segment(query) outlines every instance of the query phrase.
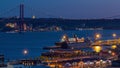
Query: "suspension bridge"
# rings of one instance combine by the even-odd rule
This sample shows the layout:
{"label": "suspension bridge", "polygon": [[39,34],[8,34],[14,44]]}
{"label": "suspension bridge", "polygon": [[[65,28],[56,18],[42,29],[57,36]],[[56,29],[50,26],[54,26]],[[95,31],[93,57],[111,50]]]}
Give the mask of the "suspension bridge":
{"label": "suspension bridge", "polygon": [[[56,16],[49,14],[45,12],[41,12],[41,10],[37,9],[37,10],[31,7],[27,6],[26,7],[23,3],[19,5],[18,5],[11,9],[7,9],[7,10],[3,12],[1,11],[3,13],[0,13],[0,18],[1,16],[0,22],[5,21],[5,20],[8,21],[14,21],[15,23],[16,24],[20,26],[15,27],[19,29],[19,31],[25,31],[26,29],[26,25],[24,19],[28,17],[25,17],[26,13],[27,14],[30,16],[31,16],[32,19],[35,19],[37,17],[35,16],[39,16],[43,15],[49,18],[54,18],[52,17],[57,18]],[[26,10],[30,12],[25,12]]]}
{"label": "suspension bridge", "polygon": [[[8,9],[7,10],[3,12],[1,10],[0,17],[1,17],[0,22],[7,20],[5,21],[9,20],[7,21],[14,21],[16,25],[17,23],[18,27],[15,27],[19,29],[19,31],[25,31],[27,27],[26,28],[25,20],[23,19],[28,18],[25,16],[29,16],[27,15],[31,16],[31,18],[35,19],[37,15],[38,16],[44,16],[48,18],[59,18],[62,16],[55,16],[52,14],[47,13],[49,12],[43,12],[39,9],[35,9],[29,6],[22,4],[15,6],[14,8]],[[116,15],[112,16],[101,18],[99,19],[120,19],[120,15]],[[12,18],[14,19],[11,19]]]}

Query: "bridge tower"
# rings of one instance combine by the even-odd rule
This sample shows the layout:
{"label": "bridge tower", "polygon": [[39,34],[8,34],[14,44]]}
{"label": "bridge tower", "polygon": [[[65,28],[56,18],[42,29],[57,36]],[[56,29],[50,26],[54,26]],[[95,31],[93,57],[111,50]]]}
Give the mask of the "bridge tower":
{"label": "bridge tower", "polygon": [[20,31],[26,31],[26,24],[24,22],[24,4],[20,4],[20,18],[19,25],[20,29],[19,27]]}

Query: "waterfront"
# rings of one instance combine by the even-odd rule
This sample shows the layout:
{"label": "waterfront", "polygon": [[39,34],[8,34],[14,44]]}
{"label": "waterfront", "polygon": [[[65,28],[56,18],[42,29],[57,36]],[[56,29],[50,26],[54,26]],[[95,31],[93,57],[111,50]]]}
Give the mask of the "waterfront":
{"label": "waterfront", "polygon": [[[120,35],[118,34],[120,34],[119,30],[83,30],[81,31],[68,31],[52,32],[26,32],[21,34],[17,33],[0,33],[0,53],[4,54],[7,61],[9,58],[9,60],[13,60],[27,58],[34,58],[39,57],[42,52],[44,52],[44,50],[42,48],[45,46],[53,46],[55,42],[59,41],[60,40],[62,35],[65,34],[69,35],[71,38],[73,35],[74,34],[78,35],[78,37],[90,37],[92,40],[94,37],[94,35],[96,32],[101,34],[102,35],[101,39],[113,39],[112,34],[115,33],[117,34],[117,37],[120,37]],[[27,49],[28,50],[28,54],[24,55],[23,53],[24,49]]]}

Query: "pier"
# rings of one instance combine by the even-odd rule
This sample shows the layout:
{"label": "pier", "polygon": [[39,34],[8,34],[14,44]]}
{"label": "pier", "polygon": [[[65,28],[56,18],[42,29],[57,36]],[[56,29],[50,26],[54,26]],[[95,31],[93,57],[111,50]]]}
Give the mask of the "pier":
{"label": "pier", "polygon": [[[114,38],[110,40],[111,39],[105,40],[100,40],[99,37],[100,39],[100,34],[99,34],[97,35],[96,36],[95,40],[91,42],[89,39],[79,38],[77,36],[72,38],[70,38],[66,35],[65,34],[62,38],[62,42],[57,42],[54,48],[54,46],[52,47],[48,47],[49,51],[49,52],[42,53],[40,57],[41,61],[41,63],[45,64],[50,67],[54,67],[58,66],[60,68],[65,68],[63,67],[67,65],[66,64],[70,66],[70,68],[79,68],[77,67],[84,68],[88,68],[86,67],[94,68],[98,68],[98,67],[102,68],[106,68],[112,65],[112,61],[117,60],[120,58],[118,57],[120,54],[119,55],[120,45],[120,38]],[[94,50],[92,51],[88,51],[82,50],[84,48],[86,49],[90,48]],[[81,62],[83,63],[83,67],[79,66],[80,61]],[[56,48],[57,45],[60,48]],[[109,61],[109,65],[107,65],[108,63],[108,59]],[[71,65],[74,64],[75,61],[76,65]],[[100,64],[96,64],[98,63],[100,62]],[[88,63],[86,62],[90,62],[91,63]],[[87,63],[87,65],[85,64]],[[98,62],[95,62],[96,61]]]}

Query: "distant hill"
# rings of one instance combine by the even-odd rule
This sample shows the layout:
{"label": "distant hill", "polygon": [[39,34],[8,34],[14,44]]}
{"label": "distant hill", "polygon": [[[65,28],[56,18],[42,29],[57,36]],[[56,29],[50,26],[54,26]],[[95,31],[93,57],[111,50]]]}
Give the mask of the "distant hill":
{"label": "distant hill", "polygon": [[[69,19],[55,18],[41,18],[37,19],[26,18],[24,19],[24,23],[28,24],[26,25],[31,25],[34,27],[32,28],[41,27],[45,27],[54,26],[58,26],[65,30],[75,30],[77,28],[96,28],[111,29],[120,29],[120,19]],[[17,22],[18,24],[20,21],[20,19],[14,18],[6,19],[8,18],[0,18],[0,28],[4,28],[6,23],[10,22],[13,23]]]}

